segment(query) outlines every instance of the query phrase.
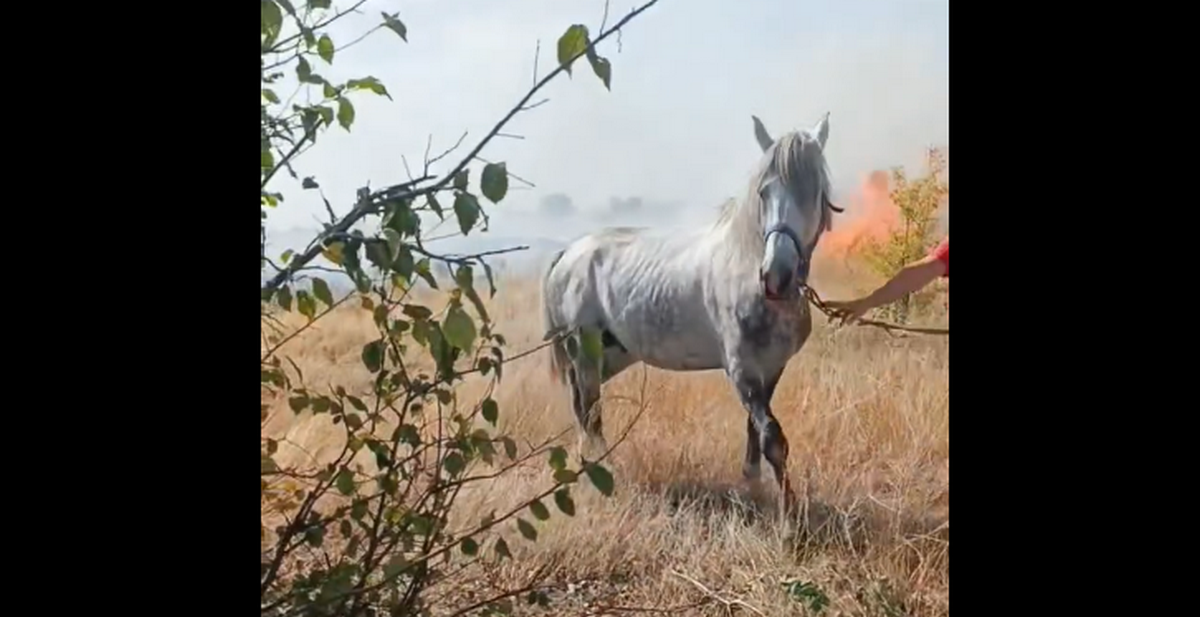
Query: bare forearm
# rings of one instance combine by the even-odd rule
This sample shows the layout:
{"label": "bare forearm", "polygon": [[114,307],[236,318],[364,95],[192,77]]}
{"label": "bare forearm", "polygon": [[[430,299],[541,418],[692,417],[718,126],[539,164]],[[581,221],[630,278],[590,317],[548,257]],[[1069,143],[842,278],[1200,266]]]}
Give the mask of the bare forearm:
{"label": "bare forearm", "polygon": [[870,294],[867,298],[867,303],[872,307],[884,305],[898,300],[908,294],[918,291],[937,277],[935,272],[931,272],[929,267],[924,264],[917,264],[904,268],[885,284]]}

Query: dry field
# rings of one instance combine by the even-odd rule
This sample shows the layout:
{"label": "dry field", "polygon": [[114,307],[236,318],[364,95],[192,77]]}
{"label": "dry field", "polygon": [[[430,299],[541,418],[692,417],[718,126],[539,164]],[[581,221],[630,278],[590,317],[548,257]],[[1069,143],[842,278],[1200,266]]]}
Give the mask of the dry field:
{"label": "dry field", "polygon": [[[606,437],[613,444],[642,404],[645,411],[610,459],[618,490],[609,500],[586,484],[574,491],[579,512],[571,518],[557,514],[540,526],[538,543],[525,542],[513,531],[509,540],[515,559],[491,568],[492,582],[519,582],[540,564],[551,564],[551,578],[560,586],[549,614],[633,614],[618,607],[668,608],[708,601],[678,614],[723,615],[730,609],[712,595],[734,603],[737,614],[811,615],[814,598],[828,597],[824,615],[948,615],[949,350],[948,337],[895,337],[867,328],[833,329],[819,313],[809,343],[790,364],[772,403],[791,445],[790,474],[799,499],[798,516],[784,522],[776,513],[770,466],[763,462],[763,486],[751,488],[740,478],[747,416],[721,372],[672,374],[636,366],[606,386],[603,402]],[[519,440],[539,441],[574,426],[565,389],[549,378],[547,350],[509,364],[495,395],[501,406],[500,428]],[[339,309],[285,348],[312,386],[333,381],[351,389],[368,390],[369,378],[359,359],[360,349],[375,333],[367,310]],[[491,306],[498,330],[508,338],[510,355],[541,342],[540,294],[535,282],[507,281]],[[277,458],[331,456],[341,444],[326,415],[296,417],[282,400],[275,402],[263,434],[286,439]],[[549,471],[541,459],[535,467],[513,473],[459,499],[464,521],[516,502],[546,487]],[[828,262],[814,273],[814,284],[826,298],[842,298],[869,283]],[[923,324],[947,325],[947,314],[920,315]],[[462,400],[475,400],[483,385],[467,383]],[[561,442],[575,453],[573,431]]]}

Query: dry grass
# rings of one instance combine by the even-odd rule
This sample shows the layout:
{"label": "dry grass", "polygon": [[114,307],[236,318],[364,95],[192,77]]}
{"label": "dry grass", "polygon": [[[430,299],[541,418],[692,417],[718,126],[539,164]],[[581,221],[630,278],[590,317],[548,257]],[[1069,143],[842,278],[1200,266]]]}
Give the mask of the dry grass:
{"label": "dry grass", "polygon": [[[539,565],[549,564],[564,589],[550,614],[582,614],[598,605],[665,607],[693,603],[705,598],[697,583],[727,599],[738,599],[767,615],[808,614],[805,601],[788,596],[784,582],[812,582],[831,599],[826,614],[875,615],[948,615],[948,393],[949,347],[947,337],[891,337],[879,331],[863,329],[832,330],[819,315],[812,339],[789,366],[772,403],[791,445],[790,473],[801,502],[797,519],[783,522],[774,514],[770,467],[763,462],[765,486],[751,491],[740,478],[746,415],[722,373],[674,374],[634,367],[605,387],[605,432],[612,443],[643,403],[647,409],[611,461],[618,488],[613,499],[605,499],[589,486],[577,491],[578,514],[571,519],[557,514],[542,526],[537,544],[509,538],[515,558],[490,572],[498,583],[520,581]],[[541,440],[574,426],[565,390],[548,377],[548,352],[541,352],[508,366],[496,396],[502,408],[501,429],[518,439]],[[359,349],[375,334],[369,313],[358,308],[338,311],[289,344],[284,352],[301,367],[309,384],[336,382],[351,390],[369,388],[369,377],[359,360]],[[332,457],[341,444],[327,417],[293,416],[284,401],[276,401],[263,434],[287,437],[278,460]],[[508,282],[490,308],[513,353],[539,343],[542,333],[537,286],[526,282]],[[520,470],[460,499],[464,521],[517,502],[546,486],[548,471],[542,467]],[[848,277],[829,266],[816,272],[816,284],[826,297],[844,297],[850,290],[830,286]],[[712,601],[684,614],[724,614],[727,607]],[[481,392],[482,386],[464,385],[464,401]],[[924,316],[923,323],[946,324],[948,316]],[[573,432],[563,442],[574,448]]]}

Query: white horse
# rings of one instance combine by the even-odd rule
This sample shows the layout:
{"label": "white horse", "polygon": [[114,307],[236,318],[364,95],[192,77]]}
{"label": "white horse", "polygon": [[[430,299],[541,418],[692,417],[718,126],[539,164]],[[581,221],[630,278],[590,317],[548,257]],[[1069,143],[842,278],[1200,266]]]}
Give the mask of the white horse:
{"label": "white horse", "polygon": [[[786,472],[788,444],[769,404],[787,362],[802,348],[811,332],[811,317],[802,289],[807,282],[811,260],[822,233],[831,227],[832,213],[841,211],[830,203],[830,179],[823,152],[829,132],[827,113],[812,130],[790,132],[773,141],[757,117],[753,117],[755,135],[763,152],[744,198],[724,204],[718,221],[693,231],[655,238],[631,228],[609,228],[580,238],[553,257],[542,286],[547,340],[568,333],[554,345],[551,365],[555,378],[569,382],[583,455],[585,433],[590,447],[607,449],[598,402],[602,384],[639,361],[665,370],[688,371],[723,369],[748,413],[744,477],[752,482],[760,477],[760,460],[764,454],[787,503],[792,499]],[[580,353],[584,331],[602,340],[603,353]]]}

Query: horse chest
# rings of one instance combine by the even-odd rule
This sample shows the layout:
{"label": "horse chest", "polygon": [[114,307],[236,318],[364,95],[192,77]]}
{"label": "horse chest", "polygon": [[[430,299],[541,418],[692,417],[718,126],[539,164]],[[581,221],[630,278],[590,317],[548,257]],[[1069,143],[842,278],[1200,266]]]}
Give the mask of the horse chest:
{"label": "horse chest", "polygon": [[785,359],[790,357],[806,339],[811,329],[811,321],[806,311],[788,312],[775,310],[762,304],[757,304],[752,308],[738,316],[737,322],[742,343],[766,353],[771,352]]}

